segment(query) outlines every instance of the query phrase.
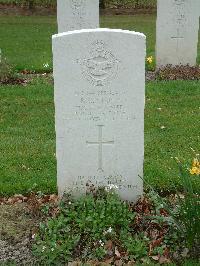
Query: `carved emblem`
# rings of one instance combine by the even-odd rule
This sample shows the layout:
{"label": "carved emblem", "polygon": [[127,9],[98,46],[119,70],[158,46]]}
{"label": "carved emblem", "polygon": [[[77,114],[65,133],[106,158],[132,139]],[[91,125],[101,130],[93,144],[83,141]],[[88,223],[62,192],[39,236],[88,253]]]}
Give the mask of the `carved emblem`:
{"label": "carved emblem", "polygon": [[85,77],[89,81],[95,86],[102,86],[104,85],[116,75],[118,67],[119,62],[111,52],[105,49],[105,43],[102,41],[97,40],[99,41],[94,42],[92,45],[90,53],[90,57],[82,60],[78,60],[82,67],[82,72]]}
{"label": "carved emblem", "polygon": [[79,26],[81,27],[82,26],[85,15],[85,0],[71,0],[71,4],[72,12],[74,19],[74,23]]}
{"label": "carved emblem", "polygon": [[185,0],[174,0],[174,4],[177,5],[181,5],[185,3]]}

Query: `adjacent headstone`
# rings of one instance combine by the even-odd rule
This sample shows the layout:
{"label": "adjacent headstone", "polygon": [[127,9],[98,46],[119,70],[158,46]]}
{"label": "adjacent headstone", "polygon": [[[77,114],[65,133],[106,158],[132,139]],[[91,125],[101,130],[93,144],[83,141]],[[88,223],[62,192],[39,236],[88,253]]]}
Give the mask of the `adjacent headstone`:
{"label": "adjacent headstone", "polygon": [[97,0],[57,0],[57,10],[58,32],[60,33],[75,30],[83,29],[98,28],[99,26],[99,1]]}
{"label": "adjacent headstone", "polygon": [[144,132],[145,73],[145,38],[144,34],[127,31],[104,29],[97,29],[93,30],[83,30],[54,35],[53,40],[55,95],[56,119],[58,188],[60,196],[64,192],[69,192],[76,196],[83,194],[88,186],[116,188],[122,199],[134,201],[142,194],[143,182],[141,178],[143,174]]}
{"label": "adjacent headstone", "polygon": [[188,65],[192,66],[196,64],[197,53],[198,35],[199,24],[200,6],[200,0],[158,0],[157,5],[157,32],[156,47],[157,67],[165,66],[169,64],[174,65]]}

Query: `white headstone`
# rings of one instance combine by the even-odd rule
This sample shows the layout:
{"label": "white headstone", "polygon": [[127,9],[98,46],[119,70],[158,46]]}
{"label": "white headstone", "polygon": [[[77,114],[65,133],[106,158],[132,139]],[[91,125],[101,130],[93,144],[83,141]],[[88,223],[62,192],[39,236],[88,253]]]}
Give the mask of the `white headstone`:
{"label": "white headstone", "polygon": [[200,8],[200,0],[158,0],[157,5],[157,26],[156,47],[157,67],[166,66],[167,64],[176,65],[186,65],[188,64],[192,66],[196,64],[197,53],[198,37],[199,22]]}
{"label": "white headstone", "polygon": [[60,33],[74,30],[85,29],[94,28],[98,28],[99,26],[99,0],[57,0],[57,10],[58,32]]}
{"label": "white headstone", "polygon": [[57,175],[59,195],[66,191],[78,196],[86,191],[87,184],[93,185],[97,187],[106,186],[115,187],[123,199],[134,201],[142,194],[143,182],[141,178],[143,174],[144,132],[145,73],[145,36],[140,33],[119,30],[101,29],[83,30],[54,35],[53,40],[54,73],[55,89],[56,127],[57,151]]}

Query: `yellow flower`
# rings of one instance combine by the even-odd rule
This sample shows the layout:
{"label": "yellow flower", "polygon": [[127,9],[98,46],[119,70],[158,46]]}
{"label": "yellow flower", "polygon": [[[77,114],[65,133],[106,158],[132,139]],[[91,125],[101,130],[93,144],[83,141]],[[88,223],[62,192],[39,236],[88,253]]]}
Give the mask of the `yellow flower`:
{"label": "yellow flower", "polygon": [[196,157],[193,161],[193,167],[200,167],[200,163]]}
{"label": "yellow flower", "polygon": [[200,163],[198,159],[196,158],[193,160],[192,167],[190,170],[190,174],[193,175],[200,175]]}
{"label": "yellow flower", "polygon": [[196,167],[192,167],[194,168],[190,169],[190,174],[195,175],[196,174],[197,176],[198,172],[198,168]]}
{"label": "yellow flower", "polygon": [[153,56],[149,56],[151,57],[147,57],[147,59],[146,59],[149,64],[152,64],[153,62]]}

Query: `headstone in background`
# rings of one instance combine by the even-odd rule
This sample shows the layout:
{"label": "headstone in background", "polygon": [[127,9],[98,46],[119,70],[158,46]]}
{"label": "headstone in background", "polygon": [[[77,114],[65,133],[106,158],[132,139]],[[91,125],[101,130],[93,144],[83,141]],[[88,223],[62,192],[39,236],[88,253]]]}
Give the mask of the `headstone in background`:
{"label": "headstone in background", "polygon": [[59,33],[76,30],[82,29],[97,28],[99,27],[99,1],[97,0],[57,0],[57,13],[58,31]]}
{"label": "headstone in background", "polygon": [[157,24],[156,49],[157,67],[165,66],[169,64],[174,65],[187,65],[194,66],[196,63],[197,54],[198,36],[199,23],[200,7],[200,0],[158,0],[157,5]]}
{"label": "headstone in background", "polygon": [[104,29],[96,29],[94,30],[84,30],[54,35],[53,40],[54,73],[55,89],[56,124],[57,148],[58,189],[60,195],[64,192],[70,192],[74,195],[78,196],[85,193],[87,185],[115,187],[123,199],[134,201],[143,193],[143,182],[141,178],[143,173],[144,139],[144,113],[145,91],[145,38],[143,34],[128,31]]}

